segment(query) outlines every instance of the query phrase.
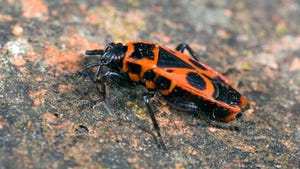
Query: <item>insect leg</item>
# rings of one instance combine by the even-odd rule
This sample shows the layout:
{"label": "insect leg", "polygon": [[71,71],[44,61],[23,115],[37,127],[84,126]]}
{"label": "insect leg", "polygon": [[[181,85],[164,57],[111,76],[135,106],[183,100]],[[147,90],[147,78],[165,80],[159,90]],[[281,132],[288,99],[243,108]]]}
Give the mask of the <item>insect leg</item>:
{"label": "insect leg", "polygon": [[192,57],[199,61],[200,61],[200,57],[188,44],[182,43],[180,44],[174,49],[182,53],[184,53],[185,48],[186,49]]}
{"label": "insect leg", "polygon": [[[99,82],[99,78],[98,80],[96,79],[95,81],[95,77],[99,76],[101,70],[101,66],[103,66],[99,63],[92,63],[90,64],[89,64],[85,66],[85,70],[88,75],[90,79],[93,83],[94,86],[97,90],[98,94],[104,97],[100,90],[99,89],[96,84],[98,83],[96,82]],[[97,69],[96,75],[92,75],[89,70],[90,69],[95,67],[99,67]],[[100,81],[102,84],[103,82]]]}
{"label": "insect leg", "polygon": [[117,83],[121,84],[119,85],[124,85],[124,83],[128,84],[132,84],[132,83],[129,79],[127,75],[125,73],[121,73],[112,71],[109,71],[105,72],[105,73],[102,78],[105,80],[106,78],[110,78],[111,79]]}
{"label": "insect leg", "polygon": [[166,150],[166,147],[163,141],[162,137],[160,133],[160,128],[154,114],[154,112],[150,105],[151,99],[153,96],[153,94],[151,93],[147,93],[145,94],[144,94],[143,98],[147,108],[152,121],[154,127],[157,133],[157,138],[158,144],[162,149]]}
{"label": "insect leg", "polygon": [[[109,113],[110,115],[114,116],[108,103],[105,97],[105,81],[98,78],[100,74],[102,66],[100,63],[92,63],[85,66],[85,70],[87,73],[90,79],[93,83],[93,87],[95,88],[97,92],[100,97],[101,101],[103,101],[104,105],[104,106]],[[95,67],[97,67],[97,71],[96,71],[95,75],[92,75],[89,70],[90,69]],[[99,83],[100,81],[101,89],[98,88],[97,83]]]}

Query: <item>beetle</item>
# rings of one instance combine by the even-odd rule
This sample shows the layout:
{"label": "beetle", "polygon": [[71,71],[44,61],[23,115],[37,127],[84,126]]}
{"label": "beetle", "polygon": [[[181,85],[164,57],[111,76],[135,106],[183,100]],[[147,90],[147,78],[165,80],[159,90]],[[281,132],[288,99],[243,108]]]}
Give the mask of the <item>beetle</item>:
{"label": "beetle", "polygon": [[[155,129],[157,132],[157,137],[160,145],[165,148],[160,132],[159,126],[155,118],[154,113],[150,105],[150,101],[154,94],[158,92],[169,104],[178,109],[199,114],[201,113],[208,117],[209,121],[215,121],[228,122],[234,120],[242,115],[242,111],[246,109],[248,104],[246,97],[240,94],[232,83],[220,73],[207,65],[201,62],[197,53],[193,51],[189,45],[183,43],[178,45],[175,50],[158,44],[153,42],[143,41],[132,41],[125,44],[119,43],[108,43],[104,50],[87,50],[85,55],[100,55],[100,62],[88,64],[85,68],[86,71],[97,66],[97,70],[93,76],[88,73],[91,78],[96,84],[95,77],[100,77],[100,81],[103,86],[107,78],[111,78],[121,83],[125,82],[143,85],[149,90],[143,97]],[[102,73],[103,67],[109,67],[108,71]],[[105,95],[105,90],[102,86],[101,95]],[[228,129],[238,130],[234,126],[233,128],[228,127]],[[183,53],[187,50],[188,54]]]}

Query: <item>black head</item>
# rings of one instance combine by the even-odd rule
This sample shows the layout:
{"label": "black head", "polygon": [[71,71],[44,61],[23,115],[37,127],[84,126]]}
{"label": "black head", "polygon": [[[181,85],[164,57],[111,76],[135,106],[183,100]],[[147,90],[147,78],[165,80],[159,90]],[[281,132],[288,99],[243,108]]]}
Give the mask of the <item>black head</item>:
{"label": "black head", "polygon": [[120,43],[108,43],[105,48],[104,50],[94,50],[86,51],[86,54],[89,55],[102,55],[100,59],[100,65],[105,65],[111,68],[118,68],[122,67],[122,62],[127,50],[127,46],[124,45]]}

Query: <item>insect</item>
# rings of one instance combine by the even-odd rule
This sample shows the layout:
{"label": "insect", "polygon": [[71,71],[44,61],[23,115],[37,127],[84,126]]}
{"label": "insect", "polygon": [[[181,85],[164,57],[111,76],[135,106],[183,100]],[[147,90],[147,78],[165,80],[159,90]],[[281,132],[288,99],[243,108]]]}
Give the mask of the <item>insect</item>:
{"label": "insect", "polygon": [[[100,81],[103,86],[106,79],[110,78],[121,83],[133,83],[143,85],[149,90],[143,97],[155,129],[157,132],[157,138],[161,146],[165,148],[160,132],[159,126],[155,118],[154,113],[150,105],[151,99],[157,91],[170,105],[185,111],[205,114],[211,121],[216,121],[227,122],[232,121],[241,116],[241,113],[248,105],[246,97],[240,94],[232,83],[220,73],[200,61],[198,55],[193,51],[189,45],[185,44],[179,44],[175,50],[160,45],[156,43],[144,41],[133,41],[125,44],[117,43],[108,43],[104,50],[90,50],[86,51],[86,55],[100,55],[100,62],[90,64],[85,67],[86,71],[97,66],[97,71],[93,76],[88,73],[91,78],[100,77]],[[104,67],[109,67],[108,71],[101,73]],[[105,90],[102,86],[101,94],[105,96]],[[189,55],[183,52],[187,50]]]}

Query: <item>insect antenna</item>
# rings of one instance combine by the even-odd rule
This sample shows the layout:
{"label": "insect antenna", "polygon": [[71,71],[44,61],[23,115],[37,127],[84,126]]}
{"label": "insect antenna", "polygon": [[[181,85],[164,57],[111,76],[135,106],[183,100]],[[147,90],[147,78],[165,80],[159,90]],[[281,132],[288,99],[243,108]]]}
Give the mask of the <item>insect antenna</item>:
{"label": "insect antenna", "polygon": [[102,50],[88,50],[84,53],[87,55],[103,55],[104,51]]}

